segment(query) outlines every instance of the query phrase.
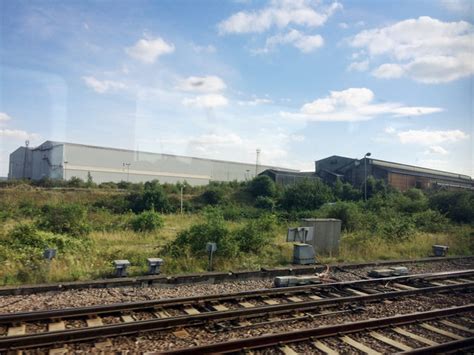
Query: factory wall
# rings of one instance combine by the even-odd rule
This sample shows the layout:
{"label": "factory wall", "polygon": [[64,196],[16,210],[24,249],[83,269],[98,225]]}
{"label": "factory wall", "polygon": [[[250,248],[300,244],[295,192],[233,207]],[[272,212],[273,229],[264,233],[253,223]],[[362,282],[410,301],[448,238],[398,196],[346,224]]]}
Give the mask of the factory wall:
{"label": "factory wall", "polygon": [[[114,181],[142,182],[156,179],[163,183],[173,183],[186,181],[192,185],[205,185],[212,181],[242,181],[252,179],[255,175],[255,164],[250,164],[171,155],[109,148],[47,141],[38,147],[33,149],[21,148],[11,154],[11,165],[19,167],[11,173],[11,178],[26,178],[37,180],[42,178],[65,179],[76,177],[87,180],[89,172],[95,183]],[[258,173],[272,167],[259,165]],[[29,157],[25,165],[24,156]]]}

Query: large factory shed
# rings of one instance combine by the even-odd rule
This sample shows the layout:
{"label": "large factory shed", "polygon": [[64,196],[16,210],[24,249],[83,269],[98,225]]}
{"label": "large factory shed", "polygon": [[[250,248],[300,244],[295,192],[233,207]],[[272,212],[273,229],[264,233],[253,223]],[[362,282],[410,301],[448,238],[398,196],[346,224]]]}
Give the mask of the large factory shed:
{"label": "large factory shed", "polygon": [[[10,154],[9,179],[24,179],[39,180],[44,178],[57,179],[68,179],[76,177],[86,180],[90,173],[94,182],[98,183],[111,181],[116,182],[122,181],[141,182],[157,179],[162,183],[173,183],[185,181],[192,185],[205,185],[212,181],[244,181],[250,179],[263,170],[275,168],[271,166],[189,157],[146,152],[50,141],[46,141],[36,148],[21,147]],[[290,169],[276,168],[280,170],[295,171]]]}
{"label": "large factory shed", "polygon": [[389,185],[401,191],[405,191],[411,188],[427,189],[436,186],[450,188],[455,188],[474,189],[474,182],[470,176],[398,163],[369,158],[357,159],[349,158],[335,155],[327,158],[316,161],[316,174],[322,178],[326,182],[331,183],[338,179],[348,182],[357,187],[362,187],[366,176],[372,176],[377,179],[382,179]]}

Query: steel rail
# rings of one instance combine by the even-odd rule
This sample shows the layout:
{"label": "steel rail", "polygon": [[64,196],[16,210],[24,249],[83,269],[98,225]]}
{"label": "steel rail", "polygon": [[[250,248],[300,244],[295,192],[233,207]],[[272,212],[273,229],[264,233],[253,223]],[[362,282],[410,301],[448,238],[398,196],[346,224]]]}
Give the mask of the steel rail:
{"label": "steel rail", "polygon": [[[308,329],[282,333],[279,333],[212,344],[174,350],[160,352],[160,354],[204,354],[234,352],[244,349],[255,349],[280,345],[289,343],[334,336],[341,334],[346,334],[397,325],[399,326],[421,321],[426,321],[435,319],[474,311],[474,303],[468,305],[442,309],[425,312],[419,312],[408,314],[362,321]],[[470,337],[468,343],[471,344],[474,338]]]}
{"label": "steel rail", "polygon": [[447,292],[459,290],[469,290],[474,288],[474,282],[406,290],[360,296],[354,296],[298,302],[222,311],[215,311],[191,315],[155,319],[125,323],[113,324],[88,328],[69,329],[69,330],[13,336],[0,337],[0,351],[45,346],[58,343],[85,341],[104,337],[128,335],[146,331],[154,331],[177,327],[201,325],[211,321],[260,317],[264,315],[286,313],[296,311],[306,311],[316,309],[321,306],[336,305],[347,303],[365,302],[377,300],[392,299],[425,293],[431,293]]}
{"label": "steel rail", "polygon": [[298,293],[308,291],[318,291],[323,292],[327,289],[335,290],[336,289],[342,290],[346,287],[361,287],[374,284],[385,284],[388,282],[425,281],[474,276],[474,269],[468,270],[430,273],[388,277],[375,279],[347,281],[340,282],[279,288],[264,289],[231,293],[222,295],[218,294],[202,296],[196,296],[135,302],[117,303],[84,307],[80,307],[41,311],[37,311],[0,314],[0,324],[7,324],[56,318],[64,319],[89,315],[112,314],[127,311],[145,310],[160,307],[166,307],[181,306],[184,304],[201,304],[206,302],[219,301],[224,301],[248,298],[257,298],[263,296],[274,296]]}
{"label": "steel rail", "polygon": [[[327,265],[318,264],[310,266],[297,266],[278,268],[263,268],[257,271],[251,271],[247,270],[241,271],[215,272],[200,273],[176,275],[155,275],[120,278],[100,279],[92,281],[78,281],[47,284],[8,286],[0,287],[0,296],[7,295],[23,295],[42,292],[71,290],[76,289],[100,288],[115,287],[142,287],[146,286],[161,287],[168,287],[182,284],[201,283],[215,283],[231,281],[254,279],[263,279],[278,276],[305,275],[323,271]],[[469,260],[474,258],[474,256],[452,256],[450,257],[435,257],[416,259],[387,260],[362,263],[341,263],[327,264],[331,267],[335,268],[354,269],[372,266],[385,266],[401,264],[410,264],[449,261],[456,261]]]}

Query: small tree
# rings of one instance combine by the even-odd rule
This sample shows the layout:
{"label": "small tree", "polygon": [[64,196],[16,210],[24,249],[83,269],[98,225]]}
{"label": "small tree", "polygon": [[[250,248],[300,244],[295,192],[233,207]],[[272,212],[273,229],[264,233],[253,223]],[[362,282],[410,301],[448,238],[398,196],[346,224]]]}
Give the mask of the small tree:
{"label": "small tree", "polygon": [[137,232],[149,232],[157,230],[164,226],[164,222],[162,216],[153,210],[149,211],[145,211],[134,217],[131,222],[132,229]]}
{"label": "small tree", "polygon": [[253,197],[263,196],[266,197],[271,197],[275,196],[276,192],[276,187],[274,181],[269,177],[265,175],[259,175],[250,181],[248,188],[249,191]]}
{"label": "small tree", "polygon": [[87,220],[87,209],[82,205],[70,203],[72,204],[65,204],[47,205],[43,206],[37,225],[39,229],[50,231],[54,233],[68,234],[75,237],[87,235],[90,230],[90,226]]}

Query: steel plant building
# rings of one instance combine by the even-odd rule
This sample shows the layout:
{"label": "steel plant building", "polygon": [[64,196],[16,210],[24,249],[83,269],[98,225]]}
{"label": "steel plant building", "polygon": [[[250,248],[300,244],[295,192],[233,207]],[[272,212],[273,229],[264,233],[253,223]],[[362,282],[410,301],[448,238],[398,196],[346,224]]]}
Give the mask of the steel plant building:
{"label": "steel plant building", "polygon": [[374,178],[383,180],[389,185],[401,191],[405,191],[411,188],[427,189],[433,187],[437,187],[474,189],[474,181],[470,176],[449,172],[426,168],[392,162],[367,157],[360,159],[351,158],[334,155],[324,159],[319,160],[315,162],[315,174],[327,182],[333,182],[338,178],[342,181],[348,182],[357,187],[362,186],[366,176],[373,176]]}
{"label": "steel plant building", "polygon": [[428,189],[434,187],[441,187],[453,189],[474,189],[474,181],[470,176],[449,172],[426,168],[392,162],[367,157],[360,159],[351,158],[334,155],[315,162],[315,172],[292,172],[275,169],[269,169],[259,174],[266,175],[278,184],[283,185],[290,185],[306,179],[319,179],[329,184],[335,183],[338,179],[343,182],[351,183],[354,187],[358,188],[363,186],[365,178],[371,176],[377,179],[383,180],[389,185],[401,191],[405,191],[412,188]]}
{"label": "steel plant building", "polygon": [[[68,179],[76,177],[86,180],[90,173],[95,183],[124,181],[141,182],[157,179],[162,183],[173,183],[185,181],[192,185],[205,185],[212,181],[244,181],[252,178],[257,174],[267,169],[275,169],[275,167],[253,164],[190,157],[102,147],[62,142],[47,141],[37,147],[20,147],[10,154],[9,179],[23,179],[38,180],[46,178],[53,179]],[[285,171],[297,171],[289,169],[276,168]]]}

